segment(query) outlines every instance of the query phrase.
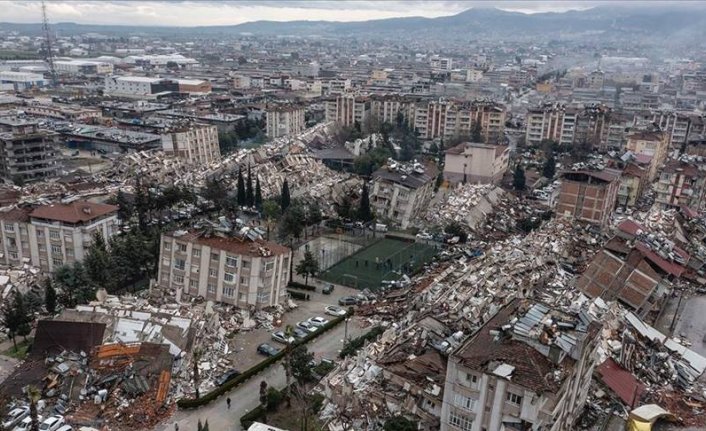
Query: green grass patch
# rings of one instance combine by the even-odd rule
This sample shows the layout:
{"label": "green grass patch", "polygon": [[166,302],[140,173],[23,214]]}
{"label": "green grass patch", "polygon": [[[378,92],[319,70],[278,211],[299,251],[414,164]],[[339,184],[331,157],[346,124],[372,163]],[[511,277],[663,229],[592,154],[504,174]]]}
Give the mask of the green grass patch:
{"label": "green grass patch", "polygon": [[2,355],[10,357],[21,360],[25,359],[28,353],[32,343],[32,338],[24,340],[17,343],[17,349],[13,346],[8,349],[2,353]]}

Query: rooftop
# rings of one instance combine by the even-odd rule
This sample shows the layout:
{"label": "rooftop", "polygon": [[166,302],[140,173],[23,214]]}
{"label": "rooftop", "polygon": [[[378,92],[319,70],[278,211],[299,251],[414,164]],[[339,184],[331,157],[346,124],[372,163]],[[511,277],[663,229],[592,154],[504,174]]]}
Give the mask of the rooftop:
{"label": "rooftop", "polygon": [[286,254],[290,252],[289,248],[273,242],[262,240],[252,240],[231,236],[225,236],[218,235],[208,236],[202,232],[194,230],[188,231],[175,231],[166,235],[178,241],[192,242],[198,244],[240,255],[245,255],[255,257],[266,257],[272,255],[277,255]]}
{"label": "rooftop", "polygon": [[435,180],[438,174],[438,169],[433,163],[423,164],[415,162],[406,166],[400,166],[399,162],[389,161],[386,165],[374,172],[372,176],[375,179],[383,180],[400,184],[413,189],[419,188]]}
{"label": "rooftop", "polygon": [[67,204],[60,203],[40,206],[33,210],[29,215],[31,218],[35,218],[59,221],[67,223],[77,223],[90,221],[112,213],[117,213],[119,207],[112,205],[95,203],[87,201],[75,201]]}

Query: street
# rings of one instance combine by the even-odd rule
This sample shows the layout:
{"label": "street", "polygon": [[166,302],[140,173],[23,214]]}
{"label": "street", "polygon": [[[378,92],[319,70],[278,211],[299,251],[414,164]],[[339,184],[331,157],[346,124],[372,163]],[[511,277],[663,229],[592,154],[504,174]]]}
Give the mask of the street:
{"label": "street", "polygon": [[[266,381],[269,386],[281,389],[286,385],[284,370],[280,362],[267,369],[257,376],[216,401],[196,410],[179,411],[167,422],[157,427],[157,430],[173,431],[175,422],[179,424],[179,431],[196,431],[198,420],[204,421],[208,420],[210,429],[214,431],[234,431],[242,429],[239,421],[240,417],[259,404],[259,387],[262,380]],[[334,360],[342,347],[346,325],[343,323],[306,345],[310,352],[314,353],[316,358],[326,357]],[[348,336],[352,338],[363,334],[369,328],[361,328],[358,318],[353,317],[348,323]],[[231,397],[231,406],[230,411],[226,405],[226,397]]]}

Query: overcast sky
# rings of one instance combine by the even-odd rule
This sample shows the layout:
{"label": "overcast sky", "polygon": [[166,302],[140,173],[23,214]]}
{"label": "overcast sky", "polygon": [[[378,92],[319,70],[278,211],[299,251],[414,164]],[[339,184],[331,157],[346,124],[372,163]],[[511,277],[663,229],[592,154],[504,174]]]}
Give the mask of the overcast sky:
{"label": "overcast sky", "polygon": [[[502,9],[530,13],[551,11],[556,12],[589,8],[601,4],[613,3],[609,1],[539,1],[449,0],[429,1],[361,0],[356,1],[336,0],[301,1],[297,0],[185,1],[123,1],[48,0],[47,7],[50,22],[72,22],[86,24],[97,24],[191,26],[237,24],[250,21],[263,20],[288,21],[293,20],[314,20],[355,21],[384,18],[417,16],[434,17],[454,14],[473,7],[497,7]],[[35,23],[41,20],[40,1],[5,0],[0,2],[0,22]],[[630,2],[630,4],[640,8],[657,2]]]}

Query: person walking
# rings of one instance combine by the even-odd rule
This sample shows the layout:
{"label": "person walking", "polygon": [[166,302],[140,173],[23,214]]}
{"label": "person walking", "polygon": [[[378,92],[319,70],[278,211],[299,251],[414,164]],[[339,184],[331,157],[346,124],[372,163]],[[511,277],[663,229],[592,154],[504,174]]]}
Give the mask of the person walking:
{"label": "person walking", "polygon": [[231,405],[231,399],[228,397],[226,400],[227,404],[227,408],[230,409]]}

